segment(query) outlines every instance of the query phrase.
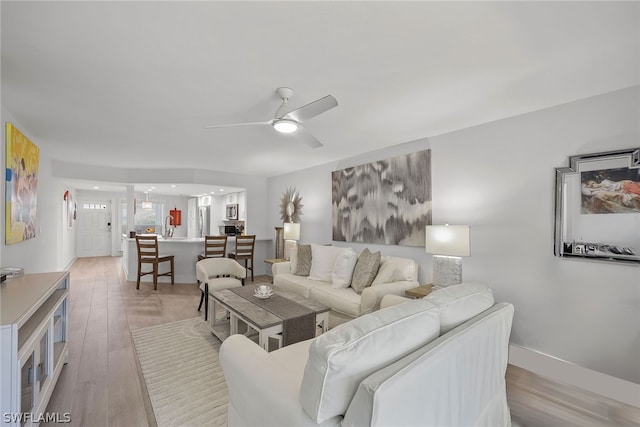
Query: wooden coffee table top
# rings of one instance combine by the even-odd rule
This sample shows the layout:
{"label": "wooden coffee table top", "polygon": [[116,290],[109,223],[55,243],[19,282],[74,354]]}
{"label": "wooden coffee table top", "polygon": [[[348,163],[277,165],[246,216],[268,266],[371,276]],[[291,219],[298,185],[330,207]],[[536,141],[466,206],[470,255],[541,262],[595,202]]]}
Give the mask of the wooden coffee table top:
{"label": "wooden coffee table top", "polygon": [[[238,314],[259,328],[264,329],[282,323],[283,319],[275,315],[267,310],[240,296],[228,289],[220,290],[210,291],[211,296],[218,302],[233,312]],[[330,308],[298,294],[284,291],[273,288],[274,293],[299,304],[313,311],[317,314],[328,312]],[[256,286],[251,285],[246,285],[255,288]]]}

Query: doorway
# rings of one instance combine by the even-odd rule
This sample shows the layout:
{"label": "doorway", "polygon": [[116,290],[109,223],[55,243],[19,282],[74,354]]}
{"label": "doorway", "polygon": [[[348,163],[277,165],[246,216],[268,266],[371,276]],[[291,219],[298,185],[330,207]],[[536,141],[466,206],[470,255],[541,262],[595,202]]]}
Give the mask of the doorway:
{"label": "doorway", "polygon": [[81,200],[79,204],[77,223],[78,224],[77,243],[77,257],[111,256],[112,224],[111,200]]}

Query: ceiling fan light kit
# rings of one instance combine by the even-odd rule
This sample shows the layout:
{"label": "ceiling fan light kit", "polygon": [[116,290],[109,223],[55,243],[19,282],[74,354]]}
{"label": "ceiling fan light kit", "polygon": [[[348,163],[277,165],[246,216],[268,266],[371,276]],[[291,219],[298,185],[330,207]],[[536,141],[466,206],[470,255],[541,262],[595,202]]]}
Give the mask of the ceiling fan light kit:
{"label": "ceiling fan light kit", "polygon": [[273,124],[274,129],[282,133],[290,133],[295,132],[298,128],[298,124],[294,121],[286,119],[279,119],[281,120],[276,120]]}
{"label": "ceiling fan light kit", "polygon": [[312,148],[317,148],[324,145],[303,128],[303,122],[323,113],[337,106],[338,104],[336,99],[330,95],[323,97],[292,111],[286,112],[289,97],[293,95],[294,91],[290,88],[286,87],[278,87],[275,92],[282,99],[282,103],[277,110],[273,119],[265,122],[254,122],[213,125],[205,126],[205,129],[244,126],[259,126],[270,125],[277,131],[281,133],[291,133],[296,132],[296,138],[307,145]]}

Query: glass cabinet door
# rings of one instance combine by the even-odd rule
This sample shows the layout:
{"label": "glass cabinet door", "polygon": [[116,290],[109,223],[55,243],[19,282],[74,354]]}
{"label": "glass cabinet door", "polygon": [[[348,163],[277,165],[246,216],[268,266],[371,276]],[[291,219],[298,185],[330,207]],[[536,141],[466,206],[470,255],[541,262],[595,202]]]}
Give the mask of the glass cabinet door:
{"label": "glass cabinet door", "polygon": [[42,388],[48,378],[50,373],[49,370],[49,330],[46,330],[40,341],[39,350],[39,362],[38,366],[39,382],[39,390],[42,390]]}
{"label": "glass cabinet door", "polygon": [[34,352],[31,353],[25,362],[22,366],[21,371],[21,413],[31,413],[34,403],[34,393],[33,384],[35,383]]}

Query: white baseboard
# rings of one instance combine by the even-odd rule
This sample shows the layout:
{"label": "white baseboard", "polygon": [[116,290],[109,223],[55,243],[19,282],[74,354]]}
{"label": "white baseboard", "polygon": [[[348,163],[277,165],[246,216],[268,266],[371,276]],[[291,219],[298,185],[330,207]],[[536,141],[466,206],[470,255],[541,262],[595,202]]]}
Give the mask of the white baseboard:
{"label": "white baseboard", "polygon": [[573,364],[533,350],[510,344],[509,357],[509,363],[554,381],[574,386],[635,407],[640,408],[640,385]]}
{"label": "white baseboard", "polygon": [[70,270],[70,269],[73,264],[77,259],[77,257],[73,257],[70,261],[70,262],[62,269],[66,271]]}

